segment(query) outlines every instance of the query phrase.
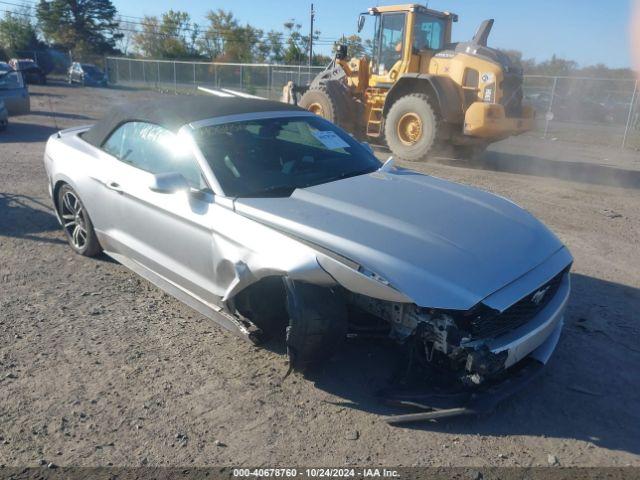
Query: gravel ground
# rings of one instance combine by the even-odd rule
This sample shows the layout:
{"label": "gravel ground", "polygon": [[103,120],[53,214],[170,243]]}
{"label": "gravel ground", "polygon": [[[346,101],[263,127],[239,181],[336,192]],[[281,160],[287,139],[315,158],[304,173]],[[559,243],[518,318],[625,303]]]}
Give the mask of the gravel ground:
{"label": "gravel ground", "polygon": [[560,466],[640,466],[640,289],[640,158],[637,154],[545,141],[529,135],[496,145],[476,164],[443,158],[412,167],[434,175],[469,184],[509,197],[535,214],[560,236],[575,256],[572,297],[561,342],[545,373],[527,390],[510,399],[494,415],[400,428],[388,426],[380,418],[391,411],[372,400],[372,393],[389,379],[393,353],[381,346],[352,345],[310,378],[294,375],[282,381],[287,368],[285,355],[277,348],[256,348],[228,333],[108,258],[88,259],[72,254],[50,210],[42,159],[45,139],[59,128],[90,123],[113,104],[140,97],[161,98],[161,94],[131,90],[86,89],[57,85],[32,88],[32,115],[15,119],[0,137],[0,463],[9,466],[37,466],[41,460],[67,466],[316,465],[547,466],[555,459]]}

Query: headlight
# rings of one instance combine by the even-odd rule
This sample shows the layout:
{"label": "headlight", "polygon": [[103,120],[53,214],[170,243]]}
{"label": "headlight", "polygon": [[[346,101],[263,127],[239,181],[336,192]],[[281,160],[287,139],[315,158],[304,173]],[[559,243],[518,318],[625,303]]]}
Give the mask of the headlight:
{"label": "headlight", "polygon": [[485,103],[494,103],[495,97],[495,84],[492,84],[485,87],[484,92],[483,99]]}

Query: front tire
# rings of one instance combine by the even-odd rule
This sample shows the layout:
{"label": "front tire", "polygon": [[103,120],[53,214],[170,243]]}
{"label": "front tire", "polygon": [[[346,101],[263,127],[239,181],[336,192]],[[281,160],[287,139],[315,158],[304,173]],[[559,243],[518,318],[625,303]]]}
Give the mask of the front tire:
{"label": "front tire", "polygon": [[437,138],[438,122],[437,116],[429,101],[429,96],[422,94],[411,94],[402,97],[392,105],[385,119],[385,138],[388,146],[397,159],[414,162],[425,161]]}
{"label": "front tire", "polygon": [[72,249],[77,253],[84,256],[91,257],[95,256],[102,251],[89,216],[77,193],[68,185],[64,185],[59,189],[57,202],[59,215],[63,223],[63,228],[69,244]]}
{"label": "front tire", "polygon": [[337,81],[329,81],[317,87],[309,90],[302,96],[299,102],[299,106],[337,125],[350,132],[355,134],[356,118],[358,109],[355,101],[343,85]]}

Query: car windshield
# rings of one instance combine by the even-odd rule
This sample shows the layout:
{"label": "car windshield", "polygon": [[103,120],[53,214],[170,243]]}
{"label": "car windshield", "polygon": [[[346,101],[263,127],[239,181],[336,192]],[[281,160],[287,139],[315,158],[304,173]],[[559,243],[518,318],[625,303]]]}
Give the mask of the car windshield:
{"label": "car windshield", "polygon": [[7,90],[23,88],[23,84],[21,75],[13,70],[8,72],[0,72],[0,90]]}
{"label": "car windshield", "polygon": [[303,188],[373,172],[382,165],[364,146],[347,134],[320,117],[306,116],[302,117],[255,120],[202,127],[194,131],[194,138],[227,196],[244,197],[289,196],[297,188]]}

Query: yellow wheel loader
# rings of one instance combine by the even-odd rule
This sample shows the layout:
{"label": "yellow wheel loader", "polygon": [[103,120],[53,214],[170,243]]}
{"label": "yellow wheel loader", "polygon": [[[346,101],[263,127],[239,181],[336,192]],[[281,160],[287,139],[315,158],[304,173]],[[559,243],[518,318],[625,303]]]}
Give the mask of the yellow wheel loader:
{"label": "yellow wheel loader", "polygon": [[397,158],[409,161],[423,161],[434,148],[441,145],[452,145],[459,156],[469,157],[483,150],[488,144],[532,129],[535,114],[533,109],[522,105],[522,69],[511,61],[503,52],[487,47],[487,42],[494,20],[484,21],[471,42],[451,43],[452,24],[459,19],[455,14],[437,11],[415,4],[371,8],[358,19],[358,32],[362,30],[368,14],[374,17],[376,24],[372,58],[347,59],[347,46],[339,46],[335,58],[328,67],[315,78],[308,87],[297,88],[297,93],[303,93],[299,105],[341,126],[355,135],[375,143],[385,142]]}

